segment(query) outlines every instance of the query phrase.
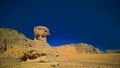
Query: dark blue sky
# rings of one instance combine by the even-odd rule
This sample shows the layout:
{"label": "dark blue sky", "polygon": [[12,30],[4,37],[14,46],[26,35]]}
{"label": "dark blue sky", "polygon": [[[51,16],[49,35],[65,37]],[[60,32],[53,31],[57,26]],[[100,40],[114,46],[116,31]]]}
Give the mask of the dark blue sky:
{"label": "dark blue sky", "polygon": [[83,42],[86,43],[91,44],[95,47],[97,47],[104,51],[104,50],[109,49],[119,49],[120,47],[120,0],[53,0],[28,0],[0,0],[0,27],[7,27],[16,29],[21,32],[23,33],[29,38],[33,39],[33,30],[34,26],[41,25],[47,26],[50,30],[51,34],[52,35],[48,36],[48,42],[52,45],[59,45],[71,43],[79,43]]}

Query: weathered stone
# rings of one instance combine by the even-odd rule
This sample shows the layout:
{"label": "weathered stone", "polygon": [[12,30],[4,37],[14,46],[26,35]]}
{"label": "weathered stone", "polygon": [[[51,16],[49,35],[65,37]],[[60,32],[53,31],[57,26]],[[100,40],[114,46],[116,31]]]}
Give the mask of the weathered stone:
{"label": "weathered stone", "polygon": [[0,53],[1,53],[5,52],[8,48],[16,44],[17,45],[23,46],[26,45],[29,40],[26,36],[19,32],[13,29],[9,28],[0,28]]}
{"label": "weathered stone", "polygon": [[45,41],[44,40],[46,41],[46,36],[49,35],[50,35],[49,30],[47,27],[43,26],[36,26],[34,29],[34,40],[38,40],[36,39],[41,40]]}
{"label": "weathered stone", "polygon": [[[33,62],[37,61],[42,62],[46,62],[50,60],[47,59],[46,61],[45,57],[49,58],[50,57],[54,57],[52,58],[56,57],[56,53],[57,54],[55,50],[47,43],[46,36],[50,34],[49,31],[50,30],[46,27],[42,26],[38,26],[34,28],[34,40],[29,42],[29,46],[26,47],[24,53],[24,54],[21,59],[25,60],[27,62]],[[42,54],[46,54],[46,57],[45,55],[43,60],[42,58],[44,57],[40,55]]]}
{"label": "weathered stone", "polygon": [[55,48],[59,53],[60,54],[65,56],[66,54],[68,56],[69,54],[69,56],[73,54],[87,53],[90,54],[101,54],[103,52],[99,50],[100,49],[95,48],[91,45],[83,43],[78,43],[80,44],[69,44],[55,47]]}
{"label": "weathered stone", "polygon": [[79,54],[80,53],[84,52],[85,53],[98,54],[102,53],[102,51],[98,50],[100,49],[95,48],[91,45],[85,43],[82,43],[78,44],[70,44],[76,48],[76,52],[77,50]]}

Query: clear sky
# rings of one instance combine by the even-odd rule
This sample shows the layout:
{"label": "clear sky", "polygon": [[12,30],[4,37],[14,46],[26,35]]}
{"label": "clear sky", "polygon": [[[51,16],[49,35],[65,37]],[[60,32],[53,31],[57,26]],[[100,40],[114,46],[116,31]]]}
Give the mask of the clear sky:
{"label": "clear sky", "polygon": [[33,30],[34,26],[41,25],[47,26],[50,29],[51,35],[47,37],[48,39],[48,43],[50,43],[52,45],[61,45],[71,43],[81,43],[81,42],[90,44],[104,51],[104,50],[109,49],[120,49],[120,0],[0,0],[0,27],[7,27],[16,29],[26,35],[28,38],[33,39]]}

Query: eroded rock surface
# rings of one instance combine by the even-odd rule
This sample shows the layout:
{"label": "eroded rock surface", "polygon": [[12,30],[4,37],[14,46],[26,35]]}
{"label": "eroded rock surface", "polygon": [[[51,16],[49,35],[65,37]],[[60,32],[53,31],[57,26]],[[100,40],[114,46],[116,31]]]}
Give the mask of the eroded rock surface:
{"label": "eroded rock surface", "polygon": [[[95,64],[93,62],[87,61],[92,59],[94,61],[99,60],[101,64],[102,61],[101,58],[98,56],[99,54],[106,58],[106,56],[108,57],[109,55],[102,55],[102,51],[96,48],[91,45],[83,43],[77,44],[69,44],[60,46],[56,46],[54,47],[48,44],[46,36],[50,35],[49,29],[47,27],[43,26],[38,26],[34,28],[34,40],[31,40],[26,37],[21,33],[15,30],[6,28],[0,28],[0,39],[3,39],[1,40],[0,41],[0,53],[1,51],[0,58],[0,68],[28,68],[26,67],[33,68],[64,68],[68,67],[75,68],[75,66],[77,66],[85,67],[91,63]],[[95,58],[97,54],[97,57],[100,58],[100,60],[96,58]],[[110,60],[108,59],[110,62],[111,60],[110,58]],[[117,65],[120,63],[117,61],[118,64]],[[8,42],[11,41],[13,42]],[[87,62],[88,64],[85,63]],[[94,64],[93,67],[95,66]],[[94,53],[95,55],[93,55]],[[118,60],[117,58],[116,60]],[[73,63],[73,67],[72,65]],[[119,68],[119,66],[117,67]],[[100,68],[102,68],[101,66]],[[7,41],[8,40],[10,41]],[[15,41],[12,41],[13,40]],[[82,64],[84,65],[81,65]]]}
{"label": "eroded rock surface", "polygon": [[9,48],[11,48],[11,46],[16,45],[25,46],[30,39],[28,39],[25,35],[21,33],[16,30],[9,28],[0,28],[0,53],[6,52],[5,51]]}

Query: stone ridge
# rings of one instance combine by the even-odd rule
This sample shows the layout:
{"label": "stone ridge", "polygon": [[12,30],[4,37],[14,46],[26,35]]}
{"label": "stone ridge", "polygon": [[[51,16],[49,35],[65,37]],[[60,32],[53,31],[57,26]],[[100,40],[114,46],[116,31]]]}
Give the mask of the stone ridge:
{"label": "stone ridge", "polygon": [[7,50],[7,49],[13,45],[17,44],[18,45],[22,46],[26,45],[26,43],[29,39],[23,34],[14,29],[8,28],[0,28],[0,53],[2,53]]}
{"label": "stone ridge", "polygon": [[94,47],[91,45],[84,43],[81,43],[77,44],[69,44],[58,46],[56,46],[54,47],[59,54],[64,56],[68,56],[80,54],[82,53],[83,55],[83,53],[86,54],[102,54],[103,52],[99,50],[99,49]]}
{"label": "stone ridge", "polygon": [[84,53],[97,54],[101,54],[103,52],[101,51],[97,48],[96,48],[91,45],[84,43],[80,43],[78,44],[71,44],[71,46],[74,46],[78,53]]}

